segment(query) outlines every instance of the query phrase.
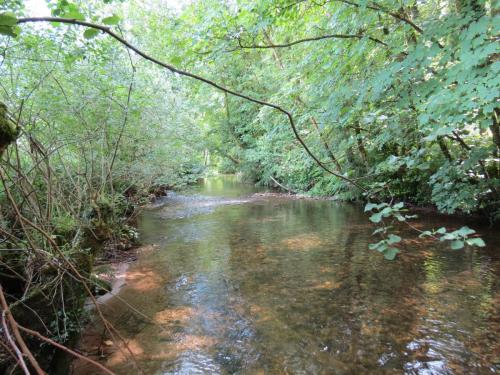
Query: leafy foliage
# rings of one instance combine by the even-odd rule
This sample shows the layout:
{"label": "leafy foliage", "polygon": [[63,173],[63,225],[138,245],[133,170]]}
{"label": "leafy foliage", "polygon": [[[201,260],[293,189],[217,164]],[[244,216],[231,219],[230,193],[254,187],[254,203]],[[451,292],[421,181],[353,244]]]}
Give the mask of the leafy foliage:
{"label": "leafy foliage", "polygon": [[[191,183],[208,170],[239,172],[259,184],[284,186],[291,191],[367,202],[366,208],[381,240],[369,246],[391,260],[398,256],[403,240],[396,232],[398,223],[412,226],[404,202],[435,206],[441,213],[478,213],[493,221],[500,217],[500,131],[498,37],[498,9],[492,0],[414,1],[338,1],[242,0],[236,1],[194,0],[175,10],[165,7],[162,0],[142,1],[93,0],[82,2],[47,0],[52,15],[63,19],[40,28],[25,20],[25,3],[18,0],[5,0],[0,3],[0,175],[3,188],[0,192],[1,243],[9,252],[1,257],[1,275],[22,281],[12,291],[26,302],[46,306],[45,289],[53,287],[69,298],[53,304],[48,325],[61,343],[69,339],[84,303],[76,283],[60,266],[69,257],[86,276],[90,276],[93,256],[99,248],[137,240],[128,218],[152,191]],[[293,115],[297,134],[323,164],[345,179],[328,173],[306,155],[283,114],[210,88],[195,80],[186,80],[150,64],[111,39],[99,36],[110,29],[153,57],[220,83],[229,88],[286,108]],[[420,233],[450,244],[452,249],[486,245],[470,227],[453,230],[442,228]],[[99,28],[66,25],[80,21],[98,24]]]}

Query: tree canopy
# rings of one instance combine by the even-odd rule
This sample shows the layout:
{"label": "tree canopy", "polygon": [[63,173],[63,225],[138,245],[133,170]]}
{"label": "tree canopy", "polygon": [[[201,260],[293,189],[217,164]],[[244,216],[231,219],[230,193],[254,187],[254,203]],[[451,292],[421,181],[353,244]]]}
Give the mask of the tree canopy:
{"label": "tree canopy", "polygon": [[[190,0],[169,8],[163,0],[45,0],[48,14],[30,14],[29,1],[5,0],[0,3],[0,241],[7,251],[0,259],[2,284],[14,295],[37,306],[51,306],[58,342],[65,342],[77,328],[67,324],[73,319],[56,311],[66,306],[77,312],[83,308],[80,289],[90,292],[88,285],[92,261],[99,248],[110,249],[131,246],[137,236],[133,223],[134,209],[164,189],[183,186],[208,173],[240,173],[255,183],[313,195],[363,202],[381,240],[369,246],[394,260],[401,237],[391,232],[391,222],[409,223],[408,205],[431,206],[443,213],[473,214],[494,222],[500,216],[500,114],[499,7],[494,1],[476,0]],[[450,242],[452,249],[485,245],[472,229],[465,227],[450,231],[445,228],[420,230],[420,235]],[[47,305],[55,280],[65,280],[65,298]]]}

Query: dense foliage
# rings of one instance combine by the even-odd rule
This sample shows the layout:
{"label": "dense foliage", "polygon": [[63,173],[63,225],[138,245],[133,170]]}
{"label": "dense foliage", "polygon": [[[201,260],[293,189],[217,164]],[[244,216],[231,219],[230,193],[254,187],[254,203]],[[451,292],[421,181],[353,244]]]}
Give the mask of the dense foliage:
{"label": "dense foliage", "polygon": [[[184,11],[179,22],[167,24],[168,34],[176,37],[175,42],[169,44],[167,58],[177,58],[182,64],[226,83],[230,86],[288,108],[294,114],[301,135],[314,152],[334,169],[346,176],[359,179],[364,187],[387,197],[391,196],[421,204],[433,204],[443,212],[486,212],[494,217],[498,215],[499,141],[498,112],[499,64],[495,38],[499,24],[489,2],[474,1],[388,2],[383,3],[330,1],[324,2],[255,1],[232,3],[205,1],[195,3]],[[274,111],[225,97],[223,107],[212,99],[208,104],[215,114],[209,118],[215,143],[234,165],[232,169],[243,170],[266,184],[272,177],[295,190],[353,198],[359,197],[360,191],[322,170],[306,157],[287,126],[286,119]],[[160,24],[161,15],[156,15],[149,22]],[[189,41],[195,44],[179,50],[176,45],[185,45]],[[200,101],[208,95],[202,91]]]}
{"label": "dense foliage", "polygon": [[[443,213],[475,213],[494,221],[499,217],[500,153],[499,97],[498,10],[493,1],[469,0],[394,1],[300,0],[194,0],[177,9],[166,8],[161,0],[139,1],[46,1],[52,15],[64,22],[33,22],[21,0],[6,0],[0,4],[0,172],[0,238],[2,242],[1,269],[2,284],[10,295],[22,300],[20,322],[34,319],[23,305],[50,306],[36,326],[62,343],[69,339],[78,316],[83,302],[74,282],[90,279],[92,257],[103,247],[109,250],[129,246],[136,237],[130,219],[135,207],[159,187],[179,186],[193,181],[205,171],[240,172],[259,184],[280,185],[288,190],[351,200],[378,201],[367,206],[375,224],[389,218],[406,221],[402,202],[394,205],[382,202],[402,201],[434,206]],[[442,229],[421,233],[450,240],[456,250],[466,245],[485,246],[481,239],[469,239],[470,229],[465,228],[449,233]],[[392,246],[401,240],[384,226],[377,231],[386,237],[371,246],[393,259],[398,250]],[[182,70],[180,74],[147,60],[106,34],[108,30],[158,61],[169,63]],[[271,105],[262,105],[213,87],[213,82]],[[209,83],[183,77],[185,71],[204,77]],[[320,164],[304,152],[304,143]],[[76,263],[77,273],[67,265],[69,261]]]}

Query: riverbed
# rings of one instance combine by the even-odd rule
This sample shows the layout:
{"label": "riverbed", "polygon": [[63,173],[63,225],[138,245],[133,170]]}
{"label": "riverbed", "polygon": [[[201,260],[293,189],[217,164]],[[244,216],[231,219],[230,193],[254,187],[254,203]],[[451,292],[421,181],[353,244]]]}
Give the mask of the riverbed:
{"label": "riverbed", "polygon": [[[243,183],[233,176],[210,178],[199,186],[182,193],[170,193],[142,215],[139,226],[142,242],[150,245],[128,269],[117,293],[103,302],[102,311],[126,340],[127,345],[113,343],[96,322],[86,335],[103,335],[99,348],[83,348],[117,374],[248,374],[490,374],[500,373],[500,260],[499,239],[493,230],[481,229],[488,246],[455,251],[443,244],[421,239],[407,227],[394,229],[404,238],[400,254],[395,261],[386,261],[381,254],[368,249],[368,244],[377,240],[372,235],[374,228],[360,206],[325,200],[313,200],[263,194],[261,189]],[[463,224],[455,219],[429,215],[413,221],[418,228],[459,227]],[[73,373],[78,375],[99,373],[91,366],[76,362]]]}

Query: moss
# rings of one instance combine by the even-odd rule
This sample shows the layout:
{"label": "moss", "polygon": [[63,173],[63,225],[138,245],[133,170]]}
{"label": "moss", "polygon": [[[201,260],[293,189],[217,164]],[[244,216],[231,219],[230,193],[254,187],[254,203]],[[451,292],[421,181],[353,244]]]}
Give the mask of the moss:
{"label": "moss", "polygon": [[4,103],[0,102],[0,156],[8,145],[16,140],[18,136],[18,130],[16,126],[10,120],[7,115],[7,108]]}

